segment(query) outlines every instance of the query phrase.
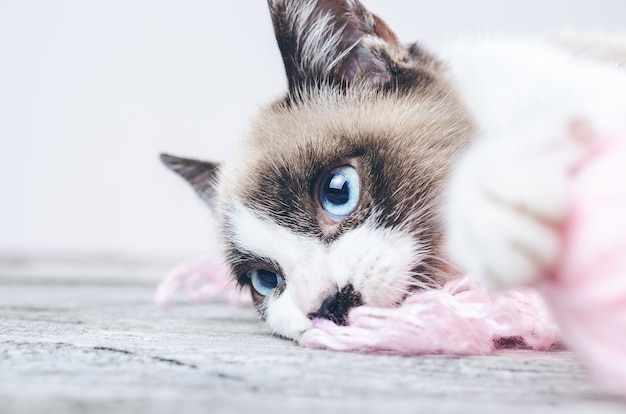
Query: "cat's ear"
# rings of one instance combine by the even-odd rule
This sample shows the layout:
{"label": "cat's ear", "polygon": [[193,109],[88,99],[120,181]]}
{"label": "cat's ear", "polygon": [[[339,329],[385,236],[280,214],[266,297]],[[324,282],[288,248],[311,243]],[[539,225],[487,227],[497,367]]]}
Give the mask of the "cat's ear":
{"label": "cat's ear", "polygon": [[187,158],[178,157],[167,154],[161,154],[160,159],[166,166],[186,180],[194,189],[202,199],[210,205],[213,205],[215,193],[215,187],[217,180],[217,173],[219,169],[219,164]]}
{"label": "cat's ear", "polygon": [[276,37],[283,59],[292,95],[305,88],[326,83],[347,86],[357,81],[369,82],[378,85],[384,85],[392,80],[393,63],[402,60],[405,52],[392,30],[379,18],[370,12],[357,0],[268,0]]}

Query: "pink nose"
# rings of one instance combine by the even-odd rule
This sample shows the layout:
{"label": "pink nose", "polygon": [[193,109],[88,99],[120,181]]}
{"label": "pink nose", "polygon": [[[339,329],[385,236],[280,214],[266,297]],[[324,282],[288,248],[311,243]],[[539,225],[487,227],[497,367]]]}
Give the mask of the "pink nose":
{"label": "pink nose", "polygon": [[362,305],[363,303],[360,293],[356,291],[352,285],[348,285],[335,294],[326,298],[318,310],[309,314],[308,317],[312,319],[320,318],[327,319],[338,325],[346,325],[348,321],[348,313],[351,308]]}

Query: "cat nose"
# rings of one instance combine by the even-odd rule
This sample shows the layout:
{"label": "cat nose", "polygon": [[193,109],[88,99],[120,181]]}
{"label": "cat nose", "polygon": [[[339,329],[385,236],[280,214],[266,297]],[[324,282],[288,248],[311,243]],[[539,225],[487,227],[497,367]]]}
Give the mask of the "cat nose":
{"label": "cat nose", "polygon": [[335,294],[326,298],[318,310],[307,315],[310,319],[321,318],[329,320],[338,325],[346,325],[348,313],[351,308],[362,305],[363,303],[361,295],[357,292],[351,284],[349,284]]}

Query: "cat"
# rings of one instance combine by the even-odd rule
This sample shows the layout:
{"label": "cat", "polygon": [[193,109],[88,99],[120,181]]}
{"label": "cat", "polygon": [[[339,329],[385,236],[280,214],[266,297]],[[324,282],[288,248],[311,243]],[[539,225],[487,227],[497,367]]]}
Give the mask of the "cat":
{"label": "cat", "polygon": [[542,42],[504,41],[462,42],[435,55],[416,43],[403,45],[388,26],[356,0],[268,0],[268,4],[288,81],[288,92],[260,112],[229,159],[221,164],[162,154],[162,161],[191,184],[215,215],[226,260],[240,285],[249,286],[257,310],[276,335],[297,340],[316,318],[326,318],[338,324],[348,324],[348,310],[359,305],[394,307],[415,289],[433,289],[466,271],[498,287],[530,282],[555,261],[558,254],[558,227],[566,212],[570,171],[589,153],[588,133],[592,128],[610,130],[626,120],[626,76],[619,68],[574,54],[561,47]]}

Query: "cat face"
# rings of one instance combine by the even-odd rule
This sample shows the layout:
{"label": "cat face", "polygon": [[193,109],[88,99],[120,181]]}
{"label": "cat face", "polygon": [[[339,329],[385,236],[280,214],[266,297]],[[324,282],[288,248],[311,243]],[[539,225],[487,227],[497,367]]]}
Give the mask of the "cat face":
{"label": "cat face", "polygon": [[225,254],[240,284],[250,286],[258,310],[276,334],[296,339],[311,326],[313,317],[325,318],[344,325],[349,308],[363,304],[386,307],[399,303],[412,289],[438,286],[449,274],[441,248],[442,239],[438,206],[449,165],[466,145],[472,126],[464,109],[442,77],[443,65],[416,46],[402,47],[381,20],[364,9],[358,1],[322,0],[294,1],[276,0],[268,2],[289,82],[289,94],[262,110],[233,154],[223,165],[165,156],[165,163],[189,181],[211,206],[219,222]]}

